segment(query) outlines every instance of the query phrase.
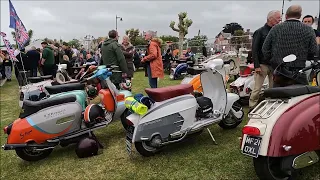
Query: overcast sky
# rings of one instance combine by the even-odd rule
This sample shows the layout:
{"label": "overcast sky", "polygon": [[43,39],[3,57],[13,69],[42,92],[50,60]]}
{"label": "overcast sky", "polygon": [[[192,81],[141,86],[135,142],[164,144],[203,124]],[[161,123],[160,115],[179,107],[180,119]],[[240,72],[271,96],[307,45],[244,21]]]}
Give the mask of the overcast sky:
{"label": "overcast sky", "polygon": [[[188,17],[194,21],[189,30],[187,37],[193,37],[199,30],[210,38],[214,38],[226,23],[237,22],[241,24],[244,29],[250,29],[253,31],[261,26],[265,23],[267,13],[271,10],[281,10],[282,0],[264,1],[206,1],[199,2],[195,1],[115,1],[94,1],[90,0],[84,1],[54,1],[44,1],[40,0],[36,1],[12,0],[17,13],[22,20],[27,29],[34,29],[34,39],[43,38],[58,39],[69,40],[75,38],[81,38],[88,34],[95,36],[93,37],[107,36],[108,31],[115,28],[115,16],[117,15],[123,18],[123,22],[118,22],[118,28],[120,36],[124,35],[126,29],[133,28],[138,28],[142,31],[151,30],[158,31],[158,35],[178,35],[169,26],[171,20],[178,21],[178,13],[184,11],[188,12]],[[303,9],[303,15],[310,14],[316,16],[319,12],[319,0],[297,1],[294,0],[290,2],[285,1],[285,11],[290,5],[297,4],[301,5]],[[10,34],[10,40],[12,40],[9,27],[9,5],[8,0],[1,0],[1,31]]]}

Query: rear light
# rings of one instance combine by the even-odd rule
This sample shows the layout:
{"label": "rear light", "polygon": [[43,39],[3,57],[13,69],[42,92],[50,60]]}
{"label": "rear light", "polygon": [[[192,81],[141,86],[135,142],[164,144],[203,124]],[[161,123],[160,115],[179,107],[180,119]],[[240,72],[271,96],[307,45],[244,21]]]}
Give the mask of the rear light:
{"label": "rear light", "polygon": [[127,121],[127,125],[132,126],[134,125],[128,118]]}
{"label": "rear light", "polygon": [[260,130],[258,128],[249,126],[245,126],[244,128],[243,126],[242,133],[243,134],[251,135],[254,136],[260,136]]}

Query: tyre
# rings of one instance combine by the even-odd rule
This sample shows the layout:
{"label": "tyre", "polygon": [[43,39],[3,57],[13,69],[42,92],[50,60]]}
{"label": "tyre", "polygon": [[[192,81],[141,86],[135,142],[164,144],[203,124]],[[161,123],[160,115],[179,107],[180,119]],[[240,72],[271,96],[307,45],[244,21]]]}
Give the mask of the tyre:
{"label": "tyre", "polygon": [[152,147],[148,144],[151,143],[147,141],[144,141],[140,142],[135,142],[135,147],[138,152],[143,156],[148,157],[155,155],[156,153],[160,151],[160,149]]}
{"label": "tyre", "polygon": [[26,161],[38,161],[44,159],[50,155],[53,150],[54,149],[48,149],[41,151],[34,151],[33,149],[29,148],[20,148],[15,150],[17,155],[22,159]]}
{"label": "tyre", "polygon": [[127,130],[129,125],[128,126],[126,117],[130,115],[131,113],[128,109],[124,109],[126,110],[121,114],[120,118],[121,120],[121,122],[125,130]]}
{"label": "tyre", "polygon": [[293,175],[293,171],[287,172],[283,172],[285,171],[281,170],[281,164],[282,158],[274,157],[270,157],[260,156],[257,158],[253,158],[253,162],[255,171],[257,175],[260,180],[289,180],[291,179]]}
{"label": "tyre", "polygon": [[242,112],[242,116],[239,118],[238,118],[231,114],[232,113],[230,109],[230,111],[228,115],[222,120],[220,121],[218,125],[222,128],[225,129],[233,129],[235,128],[241,123],[243,119],[244,113],[240,104],[236,102],[232,105],[232,108],[237,112],[241,110]]}

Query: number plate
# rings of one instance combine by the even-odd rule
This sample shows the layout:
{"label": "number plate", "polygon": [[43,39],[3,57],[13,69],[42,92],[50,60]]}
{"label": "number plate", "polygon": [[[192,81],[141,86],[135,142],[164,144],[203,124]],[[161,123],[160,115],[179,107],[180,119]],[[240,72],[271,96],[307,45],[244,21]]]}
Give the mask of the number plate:
{"label": "number plate", "polygon": [[257,137],[247,136],[245,141],[244,146],[242,150],[242,153],[249,156],[257,158],[259,155],[260,148],[261,144],[261,139],[262,139],[261,137]]}
{"label": "number plate", "polygon": [[126,144],[126,148],[129,155],[131,154],[132,150],[132,140],[134,129],[134,127],[130,126],[129,126],[127,130],[126,137],[126,141],[125,139]]}

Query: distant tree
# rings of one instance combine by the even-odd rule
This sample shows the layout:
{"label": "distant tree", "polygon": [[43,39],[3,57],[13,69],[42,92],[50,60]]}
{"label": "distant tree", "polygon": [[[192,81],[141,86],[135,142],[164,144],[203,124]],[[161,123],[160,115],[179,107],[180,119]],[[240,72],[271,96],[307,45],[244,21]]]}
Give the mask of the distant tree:
{"label": "distant tree", "polygon": [[[28,30],[29,41],[26,42],[25,46],[28,46],[30,44],[31,40],[33,37],[34,32],[33,31],[31,28],[30,30]],[[15,31],[12,31],[11,33],[13,37],[14,40],[16,40],[16,35]]]}
{"label": "distant tree", "polygon": [[73,47],[78,48],[82,45],[81,44],[80,41],[77,39],[72,39],[72,40],[68,42],[68,45],[71,47],[75,46]]}
{"label": "distant tree", "polygon": [[137,37],[138,37],[140,33],[139,29],[136,29],[133,28],[126,30],[125,34],[129,37],[130,41],[133,45],[136,45],[136,41],[135,43]]}
{"label": "distant tree", "polygon": [[174,42],[179,42],[179,37],[168,35],[165,35],[158,37],[163,40],[163,42],[169,41]]}
{"label": "distant tree", "polygon": [[243,27],[239,24],[235,22],[231,22],[233,23],[226,24],[223,28],[223,32],[226,33],[232,33],[230,34],[234,35],[235,31],[240,30],[244,31],[243,30]]}
{"label": "distant tree", "polygon": [[178,28],[175,27],[175,21],[171,21],[171,22],[169,26],[172,30],[178,32],[179,34],[179,57],[182,53],[183,49],[183,44],[184,38],[188,33],[188,28],[192,25],[193,21],[192,20],[187,18],[187,12],[182,12],[178,14],[179,19],[179,23],[177,25]]}
{"label": "distant tree", "polygon": [[147,45],[148,43],[144,38],[144,37],[139,35],[139,36],[136,37],[134,43],[131,43],[135,46],[142,45]]}
{"label": "distant tree", "polygon": [[194,38],[188,39],[189,46],[203,46],[204,42],[206,42],[208,39],[206,35],[200,35],[198,36],[197,36],[192,37]]}
{"label": "distant tree", "polygon": [[237,46],[236,45],[237,50],[240,50],[238,49],[242,47],[241,46],[247,39],[246,35],[245,37],[245,32],[242,30],[236,30],[234,33],[234,37],[231,38],[231,42],[232,44],[236,44]]}

